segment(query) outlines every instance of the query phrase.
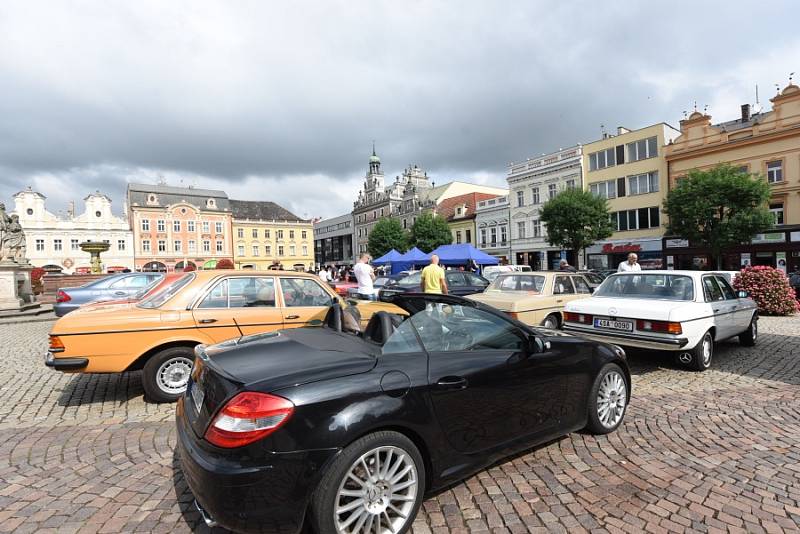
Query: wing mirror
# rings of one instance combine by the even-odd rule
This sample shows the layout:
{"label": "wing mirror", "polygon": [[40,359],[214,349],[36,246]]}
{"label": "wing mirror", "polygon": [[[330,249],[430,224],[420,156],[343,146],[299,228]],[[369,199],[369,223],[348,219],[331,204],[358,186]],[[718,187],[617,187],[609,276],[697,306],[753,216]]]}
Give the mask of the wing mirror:
{"label": "wing mirror", "polygon": [[750,296],[749,292],[744,290],[739,290],[737,293],[737,297],[740,298],[749,298]]}
{"label": "wing mirror", "polygon": [[531,334],[528,338],[528,353],[542,353],[550,349],[550,341],[545,341],[541,338]]}

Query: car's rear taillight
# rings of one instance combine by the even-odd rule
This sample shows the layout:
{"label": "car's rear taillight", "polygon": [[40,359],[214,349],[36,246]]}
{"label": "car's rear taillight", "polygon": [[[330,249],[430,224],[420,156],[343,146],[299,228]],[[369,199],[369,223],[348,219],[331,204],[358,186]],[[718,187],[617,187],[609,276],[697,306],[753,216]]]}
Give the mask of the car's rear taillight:
{"label": "car's rear taillight", "polygon": [[64,352],[65,348],[64,344],[58,336],[51,335],[49,338],[49,352]]}
{"label": "car's rear taillight", "polygon": [[294,409],[293,403],[284,398],[268,394],[255,392],[243,392],[232,398],[217,415],[205,434],[205,439],[214,445],[224,448],[231,448],[240,447],[254,442],[270,434],[284,424],[290,417]]}
{"label": "car's rear taillight", "polygon": [[565,322],[572,322],[584,324],[592,324],[592,315],[588,314],[584,314],[572,312],[563,312]]}
{"label": "car's rear taillight", "polygon": [[653,321],[644,320],[637,320],[636,323],[637,330],[674,334],[682,334],[682,328],[680,322]]}
{"label": "car's rear taillight", "polygon": [[56,302],[59,303],[69,302],[72,298],[64,291],[59,289],[56,296]]}

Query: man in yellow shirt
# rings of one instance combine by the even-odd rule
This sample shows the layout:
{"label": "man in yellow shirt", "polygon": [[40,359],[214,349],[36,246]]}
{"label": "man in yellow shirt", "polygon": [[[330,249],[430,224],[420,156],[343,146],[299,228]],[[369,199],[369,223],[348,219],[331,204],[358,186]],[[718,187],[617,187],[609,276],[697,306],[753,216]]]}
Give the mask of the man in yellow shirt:
{"label": "man in yellow shirt", "polygon": [[439,266],[439,257],[434,254],[430,258],[431,263],[422,270],[421,275],[421,289],[425,293],[447,294],[448,290],[445,277],[445,272],[443,268]]}

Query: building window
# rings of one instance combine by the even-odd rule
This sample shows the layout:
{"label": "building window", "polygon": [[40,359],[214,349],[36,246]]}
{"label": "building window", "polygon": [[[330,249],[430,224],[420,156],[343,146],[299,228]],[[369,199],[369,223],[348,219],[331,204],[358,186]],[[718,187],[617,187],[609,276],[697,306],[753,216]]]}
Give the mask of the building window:
{"label": "building window", "polygon": [[182,241],[178,240],[175,240],[173,244],[175,253],[182,253]]}
{"label": "building window", "polygon": [[145,252],[150,252],[151,250],[151,244],[150,240],[143,240],[142,243],[142,251]]}
{"label": "building window", "polygon": [[471,230],[467,229],[466,231],[465,229],[465,242],[467,243],[471,243]]}
{"label": "building window", "polygon": [[532,201],[534,205],[536,205],[540,204],[540,198],[539,189],[540,188],[536,187],[532,189]]}
{"label": "building window", "polygon": [[252,256],[256,257],[259,256],[259,246],[257,245],[252,245]]}
{"label": "building window", "polygon": [[118,251],[124,251],[126,248],[126,242],[124,239],[120,239],[117,243],[117,247]]}
{"label": "building window", "polygon": [[522,239],[526,237],[525,232],[525,221],[521,221],[517,223],[518,229],[518,238]]}
{"label": "building window", "polygon": [[503,226],[500,226],[501,238],[501,244],[506,244],[507,240],[507,228],[505,225],[501,225]]}
{"label": "building window", "polygon": [[195,253],[196,251],[196,244],[195,240],[189,240],[188,243],[188,252],[191,253]]}
{"label": "building window", "polygon": [[[242,228],[238,228],[237,231],[237,237],[241,239],[244,238],[244,229]],[[258,237],[254,235],[253,237]]]}
{"label": "building window", "polygon": [[202,233],[207,234],[211,233],[210,232],[210,223],[207,221],[203,221],[202,224]]}
{"label": "building window", "polygon": [[301,230],[301,238],[303,239],[307,239],[307,231],[303,230],[302,232]]}
{"label": "building window", "polygon": [[284,247],[283,245],[279,245],[278,248],[278,255],[279,257],[283,257],[284,255]]}
{"label": "building window", "polygon": [[217,240],[216,243],[216,252],[220,253],[223,252],[223,241],[219,240]]}
{"label": "building window", "polygon": [[456,244],[459,244],[463,241],[461,241],[462,236],[461,231],[456,231]]}
{"label": "building window", "polygon": [[276,230],[276,238],[279,239],[283,239],[283,230]]}
{"label": "building window", "polygon": [[149,219],[142,219],[141,222],[141,230],[144,232],[149,232],[150,230],[150,223]]}
{"label": "building window", "polygon": [[555,184],[549,184],[548,187],[548,197],[550,200],[554,199],[557,193],[557,185]]}
{"label": "building window", "polygon": [[[238,255],[241,257],[245,255],[245,246],[243,245],[238,245],[237,250],[238,248]],[[254,248],[258,248],[256,247],[254,246]]]}
{"label": "building window", "polygon": [[629,143],[626,145],[627,153],[627,161],[632,162],[650,158],[657,156],[657,138],[656,136]]}
{"label": "building window", "polygon": [[187,221],[187,231],[190,232],[195,232],[195,221],[189,220],[191,221]]}
{"label": "building window", "polygon": [[771,203],[769,206],[770,211],[773,215],[775,220],[775,225],[780,225],[784,224],[784,205],[781,201],[781,203]]}
{"label": "building window", "polygon": [[613,228],[617,231],[622,231],[642,229],[655,228],[659,227],[660,223],[660,213],[658,207],[650,207],[616,212],[610,214]]}
{"label": "building window", "polygon": [[45,248],[45,244],[44,239],[36,239],[35,242],[35,247],[36,251],[42,252]]}
{"label": "building window", "polygon": [[80,250],[79,244],[79,240],[77,239],[71,239],[71,250],[75,251]]}
{"label": "building window", "polygon": [[777,183],[783,181],[782,170],[782,161],[773,161],[767,163],[767,177],[769,183]]}
{"label": "building window", "polygon": [[265,254],[268,256],[272,255],[271,254],[271,246],[272,245],[269,244],[265,245]]}
{"label": "building window", "polygon": [[61,251],[63,250],[62,241],[61,239],[54,239],[53,244],[54,251]]}
{"label": "building window", "polygon": [[211,251],[211,245],[209,240],[203,240],[202,245],[203,252],[205,252],[207,253]]}
{"label": "building window", "polygon": [[490,230],[490,242],[493,247],[497,245],[497,228],[493,226]]}
{"label": "building window", "polygon": [[533,221],[533,236],[536,237],[541,237],[541,221],[537,219],[536,219],[534,220]]}
{"label": "building window", "polygon": [[602,198],[612,199],[617,197],[617,180],[607,180],[609,181],[598,182],[590,184],[589,189],[591,193]]}
{"label": "building window", "polygon": [[269,229],[265,229],[264,232],[264,237],[267,239],[271,238],[270,237],[270,231]]}
{"label": "building window", "polygon": [[158,249],[157,247],[158,252],[166,252],[166,241],[164,240],[158,240],[157,245]]}
{"label": "building window", "polygon": [[593,171],[613,166],[616,164],[616,156],[615,149],[614,147],[596,152],[589,155],[589,163],[590,171]]}
{"label": "building window", "polygon": [[180,231],[181,233],[181,221],[179,220],[173,220],[173,232],[179,233]]}
{"label": "building window", "polygon": [[480,238],[481,246],[485,246],[487,242],[487,236],[486,229],[481,229],[480,232]]}
{"label": "building window", "polygon": [[258,230],[257,228],[253,228],[251,231],[251,237],[254,238],[258,238]]}
{"label": "building window", "polygon": [[517,191],[516,196],[517,194],[517,206],[519,207],[523,207],[524,205],[524,192],[522,191]]}
{"label": "building window", "polygon": [[290,256],[295,256],[296,254],[296,249],[295,245],[290,245],[289,250]]}
{"label": "building window", "polygon": [[295,238],[295,234],[294,230],[290,230],[289,233],[289,239],[293,239]]}
{"label": "building window", "polygon": [[659,190],[658,175],[658,171],[636,175],[628,176],[628,195],[638,195],[656,192]]}
{"label": "building window", "polygon": [[163,233],[164,231],[165,233],[165,221],[163,220],[157,220],[157,232]]}
{"label": "building window", "polygon": [[302,244],[302,254],[303,256],[307,256],[308,254],[308,246],[304,244],[303,246]]}
{"label": "building window", "polygon": [[222,222],[215,222],[215,233],[220,234],[223,232],[223,227]]}

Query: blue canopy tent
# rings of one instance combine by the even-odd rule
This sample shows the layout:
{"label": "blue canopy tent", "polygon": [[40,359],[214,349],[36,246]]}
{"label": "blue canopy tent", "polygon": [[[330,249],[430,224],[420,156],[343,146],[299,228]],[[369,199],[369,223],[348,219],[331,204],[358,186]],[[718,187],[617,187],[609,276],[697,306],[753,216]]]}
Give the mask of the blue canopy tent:
{"label": "blue canopy tent", "polygon": [[384,265],[393,263],[399,260],[401,256],[399,252],[392,248],[391,250],[379,258],[371,261],[372,265]]}
{"label": "blue canopy tent", "polygon": [[479,265],[498,265],[500,260],[477,249],[467,242],[466,244],[461,244],[443,245],[434,250],[431,254],[435,254],[439,256],[440,264],[445,265],[465,265],[473,261]]}
{"label": "blue canopy tent", "polygon": [[416,247],[414,247],[400,256],[397,261],[392,263],[392,268],[391,270],[392,274],[397,274],[414,266],[427,265],[429,262],[430,255],[426,254]]}

